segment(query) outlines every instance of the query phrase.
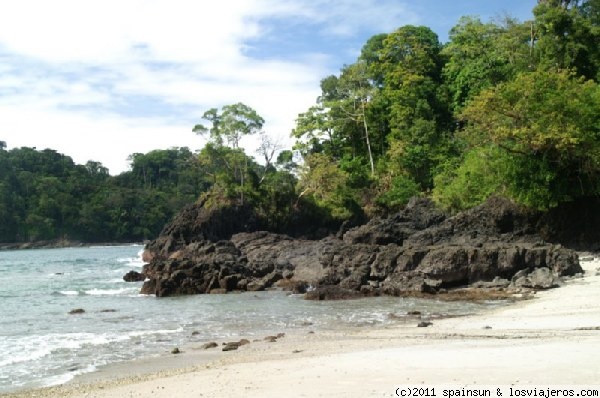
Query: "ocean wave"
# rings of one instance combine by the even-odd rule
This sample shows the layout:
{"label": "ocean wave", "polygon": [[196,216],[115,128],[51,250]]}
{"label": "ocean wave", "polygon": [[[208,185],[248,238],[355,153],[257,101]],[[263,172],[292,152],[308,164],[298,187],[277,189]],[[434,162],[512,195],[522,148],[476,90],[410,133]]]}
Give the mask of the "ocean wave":
{"label": "ocean wave", "polygon": [[100,296],[112,296],[127,295],[132,293],[138,291],[138,287],[131,288],[127,288],[113,289],[99,289],[95,288],[90,290],[86,290],[84,293],[87,295]]}
{"label": "ocean wave", "polygon": [[52,334],[38,336],[16,337],[5,337],[0,345],[0,367],[29,362],[37,361],[54,353],[66,350],[74,351],[91,346],[104,346],[137,338],[156,335],[168,335],[180,333],[185,330],[181,327],[174,329],[142,330],[119,333],[104,333],[100,334],[90,333],[74,333]]}
{"label": "ocean wave", "polygon": [[125,341],[136,338],[154,335],[164,335],[181,333],[184,329],[180,327],[177,329],[166,329],[133,331],[118,333],[59,333],[37,336],[31,336],[23,337],[19,336],[5,337],[0,344],[0,367],[12,365],[27,362],[37,361],[52,354],[66,350],[72,351],[76,351],[85,347],[96,346],[104,346]]}
{"label": "ocean wave", "polygon": [[82,294],[80,293],[82,292],[71,290],[64,290],[66,291],[62,291],[54,292],[55,294],[67,296],[74,296]]}
{"label": "ocean wave", "polygon": [[65,373],[54,376],[49,377],[45,379],[42,383],[42,387],[50,387],[64,384],[70,381],[76,377],[76,376],[84,374],[93,372],[97,370],[96,366],[91,364],[86,367]]}
{"label": "ocean wave", "polygon": [[142,268],[145,264],[145,263],[142,258],[144,250],[143,248],[138,252],[136,257],[131,257],[119,258],[118,257],[117,262],[125,264],[130,267]]}
{"label": "ocean wave", "polygon": [[126,334],[130,337],[142,337],[152,335],[169,334],[173,334],[180,333],[184,331],[183,327],[179,327],[178,329],[167,329],[157,330],[137,331],[133,331]]}
{"label": "ocean wave", "polygon": [[15,337],[5,337],[0,345],[0,358],[5,358],[0,360],[0,367],[25,362],[38,360],[47,356],[59,350],[65,349],[72,350],[81,348],[84,344],[97,345],[105,344],[110,341],[105,336],[89,333],[75,333],[55,334],[57,333],[39,336]]}

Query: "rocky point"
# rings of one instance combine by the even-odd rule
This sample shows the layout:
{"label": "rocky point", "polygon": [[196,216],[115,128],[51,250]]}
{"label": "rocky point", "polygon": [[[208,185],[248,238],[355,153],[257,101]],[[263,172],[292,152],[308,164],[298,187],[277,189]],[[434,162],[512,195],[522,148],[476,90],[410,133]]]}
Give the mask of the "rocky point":
{"label": "rocky point", "polygon": [[210,211],[202,203],[186,208],[166,227],[158,238],[147,245],[144,258],[148,263],[142,271],[145,280],[141,293],[162,296],[261,290],[279,288],[305,294],[308,299],[336,299],[380,295],[412,295],[445,292],[466,286],[478,289],[516,290],[521,289],[544,289],[559,286],[563,277],[572,276],[582,272],[576,252],[555,243],[549,243],[537,233],[541,216],[537,213],[526,210],[506,199],[492,198],[482,205],[451,217],[441,211],[429,199],[413,199],[404,210],[390,217],[373,219],[361,226],[343,229],[323,239],[316,240],[297,238],[261,230],[265,225],[248,206],[231,206]]}

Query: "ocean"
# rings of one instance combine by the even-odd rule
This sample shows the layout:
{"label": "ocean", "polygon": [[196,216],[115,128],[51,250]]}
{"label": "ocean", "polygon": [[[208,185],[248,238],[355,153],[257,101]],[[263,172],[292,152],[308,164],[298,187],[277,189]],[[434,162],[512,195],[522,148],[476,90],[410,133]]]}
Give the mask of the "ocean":
{"label": "ocean", "polygon": [[[0,393],[65,383],[77,376],[113,363],[161,355],[175,347],[191,343],[259,337],[275,333],[308,330],[326,330],[377,327],[416,320],[405,315],[411,310],[434,316],[466,315],[482,311],[495,303],[447,302],[429,299],[382,297],[343,301],[316,302],[303,300],[300,296],[277,291],[220,295],[203,295],[163,298],[138,294],[142,283],[125,283],[121,277],[130,270],[141,270],[143,263],[141,259],[142,245],[11,251],[0,251]],[[74,309],[82,309],[84,313],[70,314]]]}

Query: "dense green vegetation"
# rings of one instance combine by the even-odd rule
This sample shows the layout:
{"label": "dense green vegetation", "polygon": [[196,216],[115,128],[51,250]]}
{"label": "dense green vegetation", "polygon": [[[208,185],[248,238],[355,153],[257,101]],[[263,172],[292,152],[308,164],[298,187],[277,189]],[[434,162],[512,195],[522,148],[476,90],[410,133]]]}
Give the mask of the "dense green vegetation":
{"label": "dense green vegetation", "polygon": [[[292,150],[283,150],[261,131],[265,120],[251,108],[241,103],[208,110],[193,131],[208,136],[208,144],[196,154],[185,148],[131,155],[131,171],[112,178],[101,164],[74,165],[70,158],[50,150],[38,151],[27,148],[8,150],[0,141],[0,241],[23,241],[64,237],[89,241],[136,240],[155,236],[166,221],[185,204],[203,197],[209,205],[219,206],[232,202],[252,205],[275,229],[284,231],[297,224],[300,216],[322,225],[400,209],[414,195],[429,195],[451,211],[472,207],[496,193],[535,208],[546,209],[579,197],[600,195],[600,0],[539,0],[532,21],[521,22],[508,17],[487,23],[475,17],[462,17],[451,31],[448,43],[442,44],[435,33],[424,26],[407,26],[369,38],[356,62],[321,80],[321,94],[314,105],[299,115],[293,134],[297,142]],[[260,137],[259,163],[240,148],[240,139],[248,134]]]}
{"label": "dense green vegetation", "polygon": [[[377,35],[368,40],[355,63],[343,67],[338,75],[326,77],[321,82],[322,93],[315,105],[299,116],[294,135],[305,162],[300,183],[320,206],[330,207],[332,216],[346,217],[357,208],[370,214],[394,210],[403,205],[414,195],[430,195],[445,207],[456,210],[474,206],[493,194],[500,194],[532,207],[545,209],[581,196],[598,195],[600,191],[600,45],[600,1],[540,0],[534,10],[535,19],[523,23],[507,17],[499,21],[484,22],[475,17],[463,17],[451,31],[448,43],[442,45],[433,31],[423,26],[404,26],[391,33]],[[321,180],[325,178],[330,181],[326,189]]]}
{"label": "dense green vegetation", "polygon": [[185,204],[195,201],[200,194],[210,186],[210,182],[203,179],[197,157],[187,148],[153,151],[146,154],[135,154],[131,156],[131,170],[114,177],[110,176],[107,169],[99,163],[90,161],[84,165],[75,165],[71,158],[48,149],[40,151],[30,148],[19,148],[6,151],[3,145],[0,149],[0,242],[22,242],[63,238],[92,242],[121,241],[137,241],[155,236],[173,214]]}

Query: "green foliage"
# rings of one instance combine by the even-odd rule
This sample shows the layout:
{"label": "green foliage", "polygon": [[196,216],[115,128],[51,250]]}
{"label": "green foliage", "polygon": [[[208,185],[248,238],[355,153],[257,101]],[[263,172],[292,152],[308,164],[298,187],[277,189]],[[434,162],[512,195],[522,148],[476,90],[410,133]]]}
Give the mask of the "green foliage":
{"label": "green foliage", "polygon": [[600,171],[600,125],[600,90],[597,83],[578,78],[568,71],[549,72],[544,70],[518,75],[516,79],[483,92],[466,107],[461,116],[470,123],[464,135],[474,146],[483,146],[491,142],[510,156],[512,167],[505,183],[511,196],[529,206],[544,208],[555,206],[559,203],[580,196],[599,194],[598,179]]}
{"label": "green foliage", "polygon": [[405,175],[400,175],[392,178],[389,184],[383,192],[376,199],[377,204],[388,212],[399,210],[408,203],[411,198],[420,195],[420,186],[411,178]]}
{"label": "green foliage", "polygon": [[465,152],[462,159],[450,159],[443,166],[441,172],[435,176],[435,187],[433,191],[433,198],[449,210],[458,211],[473,207],[483,202],[493,194],[503,194],[503,184],[507,179],[506,165],[511,165],[511,160],[508,155],[494,146],[486,146]]}
{"label": "green foliage", "polygon": [[203,118],[211,123],[211,127],[208,128],[201,124],[197,124],[193,129],[193,133],[202,134],[209,133],[212,141],[221,146],[224,138],[230,146],[237,149],[242,136],[255,134],[261,129],[264,123],[264,119],[258,115],[256,111],[247,105],[240,103],[235,104],[222,106],[221,114],[216,108],[212,108],[203,114]]}
{"label": "green foliage", "polygon": [[493,23],[482,23],[478,18],[470,17],[462,17],[459,22],[450,32],[450,41],[444,48],[442,53],[447,59],[443,71],[444,77],[452,97],[452,108],[459,112],[467,102],[484,89],[492,87],[513,77],[520,70],[526,70],[531,61],[529,41],[531,40],[530,29],[527,25],[519,24],[512,20],[506,20],[504,26]]}
{"label": "green foliage", "polygon": [[360,211],[356,199],[353,194],[352,190],[348,188],[348,183],[349,175],[338,166],[337,162],[327,155],[315,153],[306,158],[304,166],[301,171],[300,179],[298,189],[300,198],[305,197],[310,198],[317,206],[326,210],[328,216],[335,220],[344,220],[357,216]]}
{"label": "green foliage", "polygon": [[597,0],[577,1],[541,0],[534,9],[535,21],[535,27],[537,38],[536,49],[540,67],[547,69],[573,69],[580,75],[590,79],[600,79],[600,29],[600,4]]}
{"label": "green foliage", "polygon": [[22,242],[63,238],[92,242],[111,241],[138,241],[156,236],[165,224],[183,205],[195,201],[201,193],[210,186],[201,170],[194,154],[186,148],[153,151],[147,154],[135,154],[131,156],[131,171],[112,177],[101,163],[90,161],[83,165],[75,165],[71,158],[51,150],[38,151],[30,148],[19,148],[8,151],[0,150],[0,242]]}
{"label": "green foliage", "polygon": [[[600,1],[540,0],[534,10],[535,20],[522,23],[508,16],[485,23],[475,17],[463,17],[451,31],[449,44],[442,46],[434,32],[423,26],[404,26],[392,32],[375,35],[366,42],[357,61],[321,81],[321,94],[316,105],[300,115],[294,134],[306,163],[298,185],[312,192],[315,203],[346,217],[342,197],[351,198],[365,210],[374,204],[386,211],[398,209],[414,194],[431,194],[446,207],[457,210],[478,204],[492,194],[507,195],[529,206],[547,208],[579,196],[600,194],[599,119],[598,86],[600,59]],[[323,183],[321,192],[314,183],[323,180],[322,175],[328,175],[334,183]]]}

